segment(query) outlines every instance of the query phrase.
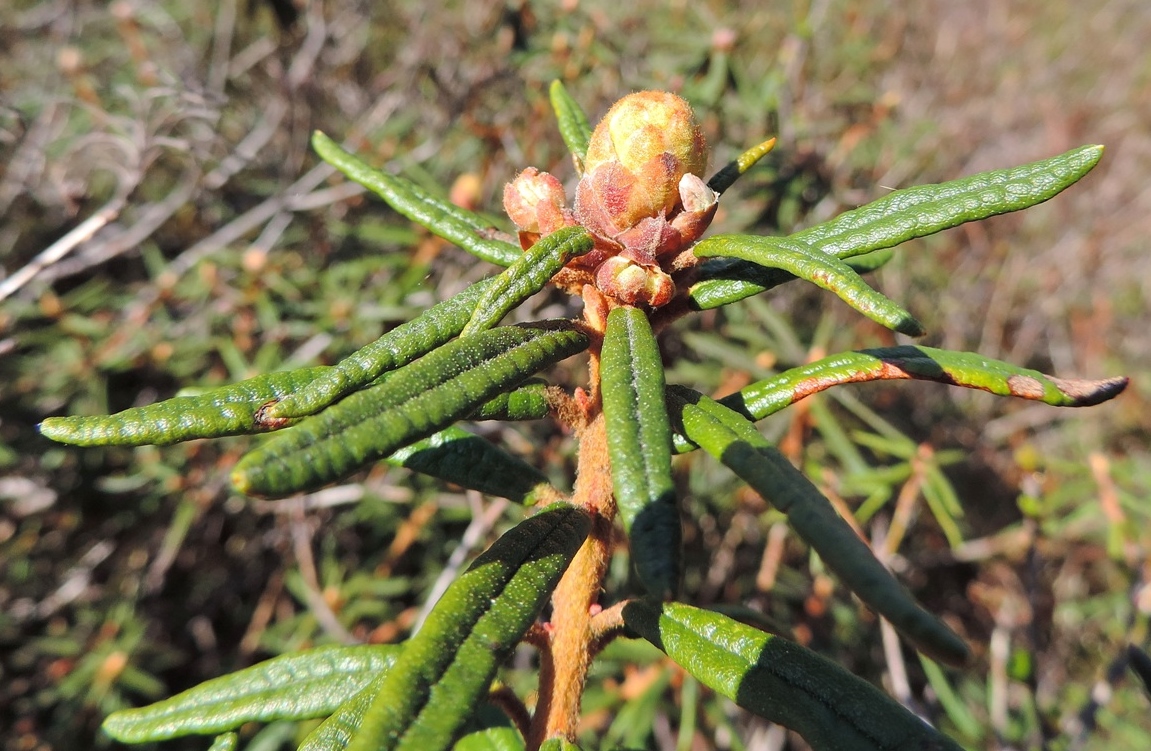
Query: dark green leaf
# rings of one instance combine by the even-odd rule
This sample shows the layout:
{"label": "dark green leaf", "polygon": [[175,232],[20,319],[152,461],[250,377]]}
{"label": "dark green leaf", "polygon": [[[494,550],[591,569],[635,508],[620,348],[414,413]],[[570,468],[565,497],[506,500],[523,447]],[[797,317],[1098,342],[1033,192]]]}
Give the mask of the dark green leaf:
{"label": "dark green leaf", "polygon": [[476,421],[489,420],[517,421],[543,419],[551,412],[551,404],[548,394],[549,387],[546,382],[539,379],[533,379],[523,385],[511,391],[498,395],[482,405],[474,412],[469,415],[468,419]]}
{"label": "dark green leaf", "polygon": [[717,614],[680,603],[665,603],[661,606],[646,602],[632,602],[623,609],[627,626],[660,648],[701,682],[757,715],[797,731],[815,751],[922,751],[931,749],[959,751],[960,747],[870,684],[823,657],[796,644]]}
{"label": "dark green leaf", "polygon": [[281,496],[327,484],[369,463],[385,457],[456,422],[499,393],[510,390],[541,369],[588,347],[588,336],[564,322],[534,326],[502,327],[454,341],[396,371],[381,384],[355,393],[320,414],[306,420],[245,456],[232,471],[233,485],[243,493],[267,496]]}
{"label": "dark green leaf", "polygon": [[457,426],[451,426],[433,435],[403,448],[388,457],[388,462],[468,488],[523,504],[534,504],[543,497],[552,497],[559,494],[539,470],[488,441]]}
{"label": "dark green leaf", "polygon": [[549,89],[550,100],[557,120],[561,136],[572,155],[578,172],[583,174],[583,164],[592,132],[587,116],[577,102],[573,99],[559,80],[553,80]]}
{"label": "dark green leaf", "polygon": [[582,227],[575,226],[562,228],[542,238],[494,280],[487,288],[460,335],[467,336],[495,326],[510,311],[534,294],[538,292],[572,259],[584,255],[594,247],[594,238]]}
{"label": "dark green leaf", "polygon": [[283,397],[305,387],[331,370],[327,367],[314,367],[267,374],[226,386],[212,389],[196,396],[179,396],[146,406],[131,408],[112,415],[56,417],[47,418],[39,426],[41,433],[52,440],[80,446],[119,446],[166,445],[192,439],[228,436],[256,432],[266,428],[257,421],[257,412],[269,401]]}
{"label": "dark green leaf", "polygon": [[353,751],[408,749],[415,751],[437,751],[448,748],[485,695],[498,666],[510,653],[540,611],[550,593],[588,534],[591,522],[584,511],[562,503],[555,504],[507,532],[447,589],[418,633],[405,644],[403,655],[389,672],[349,748]]}
{"label": "dark green leaf", "polygon": [[492,727],[464,735],[453,747],[453,751],[524,751],[525,745],[520,733],[512,727]]}
{"label": "dark green leaf", "polygon": [[681,526],[674,484],[671,475],[671,436],[664,396],[665,378],[660,352],[645,313],[637,308],[622,306],[612,310],[608,317],[601,358],[601,389],[614,491],[621,518],[629,535],[632,558],[641,581],[650,594],[663,598],[673,597],[678,590],[681,568]]}
{"label": "dark green leaf", "polygon": [[378,195],[399,213],[481,259],[505,267],[515,262],[521,255],[521,249],[514,244],[492,238],[490,224],[482,217],[442,199],[430,195],[408,180],[370,167],[359,159],[342,148],[323,133],[315,131],[311,142],[318,155],[352,180],[364,186]]}
{"label": "dark green leaf", "polygon": [[902,346],[842,353],[791,369],[747,387],[719,401],[753,420],[762,419],[805,397],[836,385],[892,379],[928,380],[957,386],[984,390],[997,395],[1036,400],[1055,406],[1070,407],[1090,406],[1113,398],[1125,388],[1128,378],[1116,378],[1093,381],[1057,378],[974,353],[958,352],[919,346]]}
{"label": "dark green leaf", "polygon": [[[700,278],[689,290],[690,305],[699,310],[711,309],[737,301],[796,279],[794,275],[780,269],[769,268],[738,259],[719,257],[704,262],[700,267]],[[845,264],[858,274],[870,273],[888,262],[895,255],[892,249],[884,249],[857,257],[843,259]]]}
{"label": "dark green leaf", "polygon": [[747,150],[734,160],[726,165],[708,180],[708,187],[718,194],[722,194],[740,177],[748,171],[761,159],[774,148],[776,141],[774,137]]}
{"label": "dark green leaf", "polygon": [[[1102,154],[1102,146],[1082,146],[1055,157],[1012,168],[988,172],[942,184],[919,186],[897,191],[865,206],[845,213],[829,221],[790,236],[818,250],[841,259],[895,246],[909,239],[926,236],[960,224],[1026,208],[1048,200],[1080,179],[1095,166]],[[702,266],[700,278],[689,290],[690,301],[697,309],[710,309],[748,297],[790,280],[790,276],[781,272],[765,273],[752,263],[710,262]]]}
{"label": "dark green leaf", "polygon": [[746,418],[705,396],[681,387],[672,387],[669,392],[675,418],[680,421],[685,435],[724,464],[787,516],[791,528],[817,552],[830,570],[867,605],[887,619],[919,649],[933,658],[952,664],[962,664],[969,658],[965,643],[943,624],[916,604],[813,484],[764,439]]}
{"label": "dark green leaf", "polygon": [[140,743],[193,734],[215,734],[238,728],[246,722],[305,719],[328,715],[366,686],[379,674],[391,668],[401,650],[395,645],[372,645],[368,646],[327,646],[271,659],[240,671],[213,679],[168,699],[145,707],[114,712],[103,723],[103,730],[117,740],[128,743]]}
{"label": "dark green leaf", "polygon": [[296,751],[345,751],[358,730],[368,709],[382,686],[386,673],[381,673],[341,705],[325,720],[307,736]]}
{"label": "dark green leaf", "polygon": [[551,738],[544,742],[540,747],[540,751],[583,751],[579,746],[563,738]]}
{"label": "dark green leaf", "polygon": [[844,258],[898,245],[910,239],[924,236],[965,223],[1028,208],[1050,199],[1079,180],[1095,167],[1104,152],[1102,145],[1088,145],[1073,149],[1057,156],[1015,167],[991,171],[939,184],[918,186],[896,191],[878,200],[793,235],[795,239],[803,241],[828,254]]}
{"label": "dark green leaf", "polygon": [[386,372],[402,366],[444,344],[460,333],[474,313],[478,303],[496,280],[485,278],[452,297],[434,306],[412,320],[397,327],[370,344],[358,350],[294,393],[285,394],[277,403],[269,405],[260,416],[269,421],[315,414],[347,394],[366,387]]}
{"label": "dark green leaf", "polygon": [[792,237],[786,238],[737,235],[719,235],[702,241],[694,247],[695,256],[706,258],[723,256],[738,258],[769,268],[780,269],[834,293],[854,309],[882,325],[910,336],[921,336],[924,332],[921,324],[905,310],[890,299],[873,289],[847,264]]}

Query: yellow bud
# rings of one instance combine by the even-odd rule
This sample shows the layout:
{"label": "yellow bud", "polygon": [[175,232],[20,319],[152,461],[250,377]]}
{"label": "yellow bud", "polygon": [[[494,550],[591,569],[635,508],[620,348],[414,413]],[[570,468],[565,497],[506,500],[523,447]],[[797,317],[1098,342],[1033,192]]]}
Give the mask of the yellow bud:
{"label": "yellow bud", "polygon": [[672,93],[656,91],[644,91],[628,95],[616,102],[597,126],[590,140],[585,159],[585,170],[589,172],[603,162],[615,159],[633,173],[641,172],[648,163],[665,152],[676,158],[683,171],[674,177],[676,186],[683,173],[701,174],[706,167],[707,157],[706,145],[689,104],[682,98]]}
{"label": "yellow bud", "polygon": [[577,189],[575,211],[580,223],[602,237],[614,239],[646,217],[669,216],[680,202],[680,181],[687,174],[699,175],[706,169],[708,148],[688,102],[668,92],[646,91],[629,95],[618,101],[594,129],[584,161],[585,173]]}

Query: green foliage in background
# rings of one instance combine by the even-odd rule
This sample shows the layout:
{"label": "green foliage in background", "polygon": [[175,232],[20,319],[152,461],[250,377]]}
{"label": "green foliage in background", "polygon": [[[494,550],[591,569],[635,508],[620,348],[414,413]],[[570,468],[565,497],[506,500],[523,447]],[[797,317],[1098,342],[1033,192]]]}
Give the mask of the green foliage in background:
{"label": "green foliage in background", "polygon": [[[340,179],[307,148],[312,128],[339,135],[383,183],[398,173],[427,195],[461,201],[483,219],[475,242],[517,259],[515,239],[491,233],[500,188],[524,164],[551,165],[568,185],[574,171],[547,111],[557,76],[594,115],[628,89],[676,90],[694,104],[720,160],[709,186],[724,194],[716,224],[724,232],[793,235],[899,188],[1039,158],[1088,139],[1109,144],[1105,158],[1082,185],[1042,207],[844,260],[859,275],[883,266],[877,285],[928,326],[927,347],[898,347],[884,330],[805,283],[656,325],[667,383],[690,385],[746,417],[825,494],[923,606],[964,637],[975,657],[964,670],[947,669],[902,649],[769,504],[674,429],[673,477],[685,523],[681,599],[796,641],[884,689],[966,747],[1141,748],[1151,743],[1151,713],[1129,665],[1148,643],[1144,555],[1149,545],[1145,275],[1147,138],[1129,124],[1148,119],[1136,51],[1151,21],[1138,1],[1097,6],[1027,1],[988,9],[942,3],[903,8],[851,0],[806,4],[633,4],[315,3],[281,29],[269,3],[144,1],[68,7],[15,1],[0,11],[0,445],[0,748],[117,746],[99,727],[111,712],[156,701],[273,655],[305,654],[316,645],[401,642],[426,618],[428,606],[471,559],[527,512],[513,504],[542,504],[574,477],[573,439],[550,420],[471,422],[546,415],[558,389],[537,379],[341,484],[282,501],[241,499],[227,480],[238,458],[268,436],[133,447],[60,447],[35,432],[46,415],[104,415],[322,363],[329,369],[492,271]],[[583,747],[735,748],[786,743],[782,732],[685,673],[646,640],[614,639],[595,657],[583,698]],[[809,364],[854,349],[820,385],[851,382],[851,373],[908,368],[936,383],[973,376],[962,361],[944,362],[941,347],[970,349],[1044,373],[1134,377],[1118,403],[1084,413],[916,382],[797,392]],[[219,741],[252,749],[295,749],[320,721],[252,723]],[[537,690],[536,651],[521,647],[498,673],[492,704]],[[489,703],[460,747],[508,747],[522,735]],[[505,324],[579,315],[569,299],[550,290],[511,310]],[[617,602],[641,590],[637,573],[617,540],[600,602]],[[711,259],[726,289],[787,278],[737,260]],[[780,146],[739,179],[738,147],[777,132]],[[40,256],[103,216],[110,223],[43,267]],[[434,479],[442,464],[479,468],[467,482],[489,498]],[[565,387],[584,381],[580,355],[544,374]],[[190,735],[155,747],[204,750],[210,740]]]}
{"label": "green foliage in background", "polygon": [[[908,189],[786,238],[719,235],[658,266],[626,261],[642,275],[579,277],[582,258],[616,242],[574,222],[524,243],[521,255],[479,216],[435,197],[402,177],[375,172],[320,133],[312,141],[322,157],[440,236],[506,269],[388,333],[333,367],[292,370],[105,417],[48,417],[39,429],[53,440],[84,445],[139,445],[271,430],[284,431],[241,458],[230,476],[235,488],[250,495],[279,498],[331,484],[367,464],[385,458],[457,485],[547,505],[506,533],[445,590],[416,634],[390,651],[354,647],[313,650],[220,678],[157,705],[112,713],[103,728],[119,741],[140,742],[187,734],[220,734],[216,743],[229,748],[244,722],[330,716],[302,741],[305,749],[445,748],[469,741],[478,709],[488,700],[503,709],[519,735],[489,727],[479,734],[510,749],[579,743],[579,721],[589,662],[619,635],[641,636],[662,650],[695,680],[766,719],[789,726],[816,749],[956,747],[902,706],[836,664],[752,626],[677,601],[683,576],[679,502],[672,467],[673,453],[702,447],[775,507],[836,577],[924,654],[958,667],[969,659],[965,641],[913,600],[816,487],[758,430],[753,422],[836,384],[895,379],[931,380],[1068,407],[1096,404],[1122,392],[1127,380],[1070,381],[966,353],[907,346],[834,355],[753,384],[718,402],[692,389],[666,384],[664,359],[652,329],[690,311],[727,304],[793,279],[811,281],[886,328],[917,336],[922,326],[839,258],[866,255],[945,228],[1044,202],[1086,174],[1101,157],[1101,147],[1085,147],[1033,164],[938,185]],[[473,415],[533,420],[547,413],[569,427],[579,438],[578,466],[571,495],[543,480],[525,492],[513,457],[491,446],[489,462],[505,471],[482,472],[456,452],[441,452],[413,464],[411,448],[439,436],[432,449],[450,445],[455,422]],[[557,81],[551,91],[564,138],[592,191],[603,158],[600,125],[589,149],[587,120]],[[500,327],[506,314],[552,282],[582,289],[584,316]],[[597,601],[613,548],[611,522],[618,506],[640,587],[605,610]],[[499,667],[522,639],[541,651],[534,712],[512,691],[491,687]],[[543,389],[527,383],[533,375],[588,349],[592,376],[585,390]],[[769,147],[755,147],[709,183],[722,188],[750,169]],[[657,283],[670,273],[676,296],[654,297],[629,279]],[[639,94],[623,101],[649,119],[665,116]],[[962,512],[945,490],[944,518]],[[672,212],[692,213],[695,205],[685,194]],[[551,617],[542,625],[535,620],[550,597]],[[713,208],[719,191],[711,186],[700,193]],[[575,215],[592,216],[581,191]]]}

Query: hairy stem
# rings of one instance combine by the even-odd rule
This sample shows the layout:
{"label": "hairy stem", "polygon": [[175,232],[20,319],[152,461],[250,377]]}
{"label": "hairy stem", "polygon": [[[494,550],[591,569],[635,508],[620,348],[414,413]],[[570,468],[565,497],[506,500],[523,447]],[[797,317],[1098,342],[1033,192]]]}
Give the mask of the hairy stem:
{"label": "hairy stem", "polygon": [[592,627],[592,614],[611,554],[612,522],[616,513],[608,455],[604,420],[597,410],[580,432],[578,471],[573,502],[591,513],[593,521],[591,533],[562,578],[553,596],[553,612],[549,630],[551,647],[543,652],[539,698],[527,743],[528,749],[536,749],[548,738],[561,737],[574,742],[578,728],[582,695],[595,639]]}

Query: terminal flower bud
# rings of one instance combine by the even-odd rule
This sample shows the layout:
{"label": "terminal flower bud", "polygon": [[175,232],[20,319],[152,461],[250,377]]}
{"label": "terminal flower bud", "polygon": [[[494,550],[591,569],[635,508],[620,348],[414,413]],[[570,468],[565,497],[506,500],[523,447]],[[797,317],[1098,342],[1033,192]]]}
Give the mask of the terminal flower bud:
{"label": "terminal flower bud", "polygon": [[[520,245],[527,250],[543,236],[566,226],[580,225],[595,237],[595,248],[568,263],[562,283],[569,289],[584,289],[585,300],[598,299],[605,310],[616,304],[646,305],[654,309],[669,304],[677,291],[672,274],[686,271],[698,263],[689,247],[702,235],[716,213],[719,195],[700,178],[707,165],[707,146],[688,102],[672,93],[647,91],[628,95],[615,104],[593,130],[582,164],[584,169],[573,205],[568,209],[562,185],[554,176],[529,167],[504,188],[504,209],[518,228]],[[591,289],[599,296],[588,297]]]}
{"label": "terminal flower bud", "polygon": [[521,245],[526,249],[542,236],[569,225],[571,221],[565,210],[565,192],[559,180],[547,172],[541,172],[533,167],[527,167],[512,182],[505,185],[503,199],[505,211],[519,230]]}
{"label": "terminal flower bud", "polygon": [[581,224],[611,243],[621,244],[617,237],[647,217],[667,217],[681,208],[680,181],[687,174],[699,175],[706,169],[707,153],[705,141],[688,102],[668,92],[646,91],[632,94],[618,101],[594,129],[584,161],[585,171],[577,189],[574,213]]}

